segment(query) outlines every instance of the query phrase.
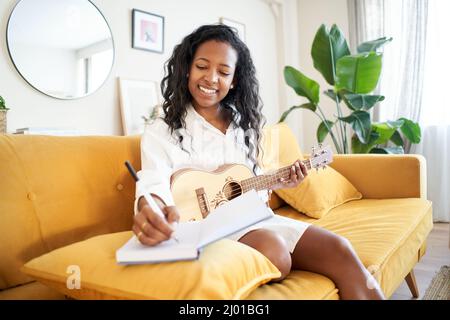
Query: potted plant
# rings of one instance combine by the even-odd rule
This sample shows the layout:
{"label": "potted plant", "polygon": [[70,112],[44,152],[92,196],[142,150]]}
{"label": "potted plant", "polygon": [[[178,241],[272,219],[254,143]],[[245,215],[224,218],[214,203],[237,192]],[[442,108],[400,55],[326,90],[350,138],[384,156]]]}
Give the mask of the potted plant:
{"label": "potted plant", "polygon": [[144,116],[141,116],[144,121],[145,124],[149,124],[150,123],[160,116],[161,116],[162,110],[162,109],[161,105],[158,104],[151,108],[151,110],[148,117]]}
{"label": "potted plant", "polygon": [[0,134],[5,133],[6,133],[7,125],[7,119],[6,114],[9,109],[9,108],[6,107],[5,101],[1,95],[0,97]]}
{"label": "potted plant", "polygon": [[[312,45],[311,54],[315,68],[319,71],[332,88],[322,92],[325,96],[333,100],[336,106],[336,113],[333,118],[327,118],[319,105],[319,97],[320,87],[318,83],[306,76],[298,70],[290,66],[284,67],[284,77],[287,84],[294,89],[298,95],[306,98],[309,102],[292,107],[283,113],[279,121],[282,122],[294,109],[307,109],[313,112],[321,119],[316,133],[318,142],[322,143],[329,133],[338,153],[349,153],[350,148],[353,153],[403,153],[404,139],[408,139],[412,143],[419,143],[421,138],[421,131],[418,124],[406,118],[400,118],[394,121],[376,123],[371,121],[370,109],[380,102],[384,100],[384,96],[371,94],[377,86],[382,66],[382,53],[378,50],[393,39],[385,37],[362,43],[357,48],[357,54],[351,54],[344,35],[335,24],[329,31],[323,23],[316,34]],[[341,107],[342,103],[351,111],[350,115],[344,117]],[[347,138],[347,125],[351,126],[353,132],[350,143]],[[389,142],[393,146],[388,146]]]}

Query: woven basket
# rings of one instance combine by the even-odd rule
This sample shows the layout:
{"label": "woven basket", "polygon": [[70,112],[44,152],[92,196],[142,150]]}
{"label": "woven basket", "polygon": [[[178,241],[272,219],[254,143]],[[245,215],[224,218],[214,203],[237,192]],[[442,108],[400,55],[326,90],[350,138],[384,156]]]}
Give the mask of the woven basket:
{"label": "woven basket", "polygon": [[7,126],[7,120],[6,113],[7,115],[7,110],[0,110],[0,134],[6,134]]}

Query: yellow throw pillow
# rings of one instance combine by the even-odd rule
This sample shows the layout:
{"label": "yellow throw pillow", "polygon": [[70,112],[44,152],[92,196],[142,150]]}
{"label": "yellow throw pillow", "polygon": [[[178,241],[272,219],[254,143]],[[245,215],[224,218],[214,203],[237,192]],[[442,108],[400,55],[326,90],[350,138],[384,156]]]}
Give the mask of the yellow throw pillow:
{"label": "yellow throw pillow", "polygon": [[[267,258],[256,250],[241,243],[226,239],[222,239],[204,248],[198,260],[171,262],[157,264],[135,265],[124,266],[116,264],[115,253],[132,235],[131,231],[98,236],[58,249],[34,259],[25,264],[21,270],[25,273],[46,285],[55,289],[66,295],[76,299],[238,299],[243,299],[257,287],[273,279],[280,277],[280,272]],[[76,288],[78,278],[80,289]]]}
{"label": "yellow throw pillow", "polygon": [[[275,194],[297,210],[313,218],[320,218],[326,214],[333,208],[348,201],[362,198],[361,193],[343,176],[331,167],[327,167],[326,171],[321,169],[317,174],[315,170],[310,170],[307,178],[297,188],[282,189],[276,190]],[[264,152],[260,157],[260,161],[264,170],[269,172],[288,165],[292,165],[297,159],[304,160],[301,150],[294,134],[286,123],[281,122],[264,128],[262,144]]]}
{"label": "yellow throw pillow", "polygon": [[346,202],[353,200],[361,199],[362,195],[345,177],[331,167],[324,169],[320,169],[317,173],[315,169],[309,171],[307,176],[296,188],[279,189],[275,191],[284,201],[299,211],[310,217],[319,219],[328,213],[332,209]]}

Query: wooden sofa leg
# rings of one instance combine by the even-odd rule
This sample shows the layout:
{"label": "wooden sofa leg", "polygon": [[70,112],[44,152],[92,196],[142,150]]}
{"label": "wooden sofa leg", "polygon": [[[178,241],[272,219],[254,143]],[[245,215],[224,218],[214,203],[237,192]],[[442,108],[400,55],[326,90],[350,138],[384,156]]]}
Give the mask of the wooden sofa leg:
{"label": "wooden sofa leg", "polygon": [[416,281],[415,276],[413,270],[411,270],[409,274],[405,277],[405,279],[414,299],[419,297],[419,292]]}

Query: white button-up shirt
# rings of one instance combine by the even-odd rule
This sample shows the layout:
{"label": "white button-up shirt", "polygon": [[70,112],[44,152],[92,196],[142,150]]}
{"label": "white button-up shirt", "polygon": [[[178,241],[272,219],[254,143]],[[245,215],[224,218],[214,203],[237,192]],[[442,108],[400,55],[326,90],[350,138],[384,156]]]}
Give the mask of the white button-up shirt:
{"label": "white button-up shirt", "polygon": [[[185,119],[186,128],[178,130],[171,135],[168,125],[160,118],[147,125],[141,139],[141,154],[142,168],[138,173],[139,180],[136,186],[135,214],[137,206],[137,200],[146,193],[153,193],[159,196],[169,206],[175,205],[170,189],[170,177],[176,171],[183,168],[195,168],[209,171],[213,171],[223,164],[237,163],[247,165],[252,171],[254,163],[247,157],[248,148],[245,144],[245,136],[250,135],[237,125],[237,119],[230,124],[225,134],[208,122],[189,104],[187,108],[187,113]],[[262,200],[266,202],[269,198],[266,189],[258,192]],[[177,133],[183,135],[182,148],[177,137]],[[264,173],[258,166],[256,170],[258,175]]]}

